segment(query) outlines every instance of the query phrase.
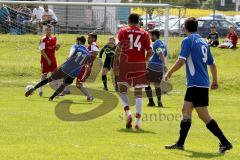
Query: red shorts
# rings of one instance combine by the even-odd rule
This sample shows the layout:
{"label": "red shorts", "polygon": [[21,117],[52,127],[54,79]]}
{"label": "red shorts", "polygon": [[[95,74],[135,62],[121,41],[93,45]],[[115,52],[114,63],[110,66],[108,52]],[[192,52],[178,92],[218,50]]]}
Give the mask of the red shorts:
{"label": "red shorts", "polygon": [[50,66],[46,63],[45,62],[41,62],[41,73],[43,74],[47,74],[51,72],[53,72],[57,70],[57,63],[53,61],[52,62],[51,66]]}
{"label": "red shorts", "polygon": [[86,79],[90,76],[91,72],[91,69],[86,71],[85,65],[84,67],[81,68],[83,69],[81,69],[79,74],[76,80],[76,83],[77,85],[82,83],[86,81]]}
{"label": "red shorts", "polygon": [[118,84],[122,84],[128,87],[141,88],[147,87],[148,81],[147,83],[146,74],[146,63],[124,63],[122,66],[120,63],[119,70],[119,75]]}

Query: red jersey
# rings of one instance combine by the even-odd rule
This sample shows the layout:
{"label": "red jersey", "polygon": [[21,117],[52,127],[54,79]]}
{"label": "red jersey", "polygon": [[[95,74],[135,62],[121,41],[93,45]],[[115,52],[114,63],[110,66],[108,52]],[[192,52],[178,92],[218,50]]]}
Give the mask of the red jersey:
{"label": "red jersey", "polygon": [[[56,60],[55,54],[56,50],[57,38],[55,36],[51,37],[45,36],[41,39],[40,44],[40,50],[44,50],[46,54],[53,64],[54,63],[56,62]],[[47,62],[43,56],[41,54],[41,63],[46,63],[47,65]]]}
{"label": "red jersey", "polygon": [[120,50],[121,48],[121,56],[126,56],[128,60],[128,62],[146,62],[146,58],[145,51],[151,49],[151,45],[150,38],[148,32],[141,28],[136,26],[129,26],[120,29],[118,34],[119,46]]}
{"label": "red jersey", "polygon": [[228,34],[227,38],[232,41],[232,43],[235,47],[237,45],[238,39],[237,33],[235,31],[233,32]]}
{"label": "red jersey", "polygon": [[[88,49],[90,53],[93,52],[98,52],[99,50],[99,48],[96,42],[91,43],[93,44],[89,44]],[[93,62],[96,58],[96,56],[91,55],[92,60]]]}
{"label": "red jersey", "polygon": [[[86,79],[90,76],[93,65],[93,63],[96,58],[97,57],[92,55],[91,56],[92,62],[90,67],[89,65],[90,69],[88,70],[87,71],[85,66],[84,65],[81,69],[76,82],[77,86],[82,83],[85,82]],[[87,46],[89,52],[91,53],[89,54],[92,54],[92,52],[97,52],[99,51],[99,47],[97,46],[96,42],[92,42],[94,43],[89,44],[88,48]]]}

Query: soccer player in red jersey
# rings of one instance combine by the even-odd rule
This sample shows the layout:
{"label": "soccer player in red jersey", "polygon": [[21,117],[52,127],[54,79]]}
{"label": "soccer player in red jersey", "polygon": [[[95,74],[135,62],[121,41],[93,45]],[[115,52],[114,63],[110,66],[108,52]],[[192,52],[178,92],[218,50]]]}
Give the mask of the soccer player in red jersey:
{"label": "soccer player in red jersey", "polygon": [[[89,33],[91,34],[88,34],[88,42],[89,46],[87,47],[91,55],[92,62],[90,66],[86,66],[81,69],[78,78],[77,76],[76,84],[77,88],[79,88],[82,93],[86,96],[88,101],[93,101],[94,98],[93,97],[87,90],[83,85],[83,84],[89,76],[90,76],[94,60],[95,60],[98,54],[99,50],[99,48],[97,44],[97,34],[93,33]],[[87,70],[86,67],[89,67]]]}
{"label": "soccer player in red jersey", "polygon": [[[114,65],[119,74],[118,84],[120,93],[119,94],[123,106],[126,113],[126,117],[127,121],[126,124],[126,128],[132,128],[132,116],[130,111],[129,100],[127,94],[128,88],[134,87],[134,91],[136,106],[136,121],[135,128],[138,129],[140,128],[140,122],[142,111],[142,105],[143,101],[142,96],[142,88],[147,87],[146,72],[146,62],[152,54],[152,51],[150,43],[150,38],[148,32],[143,29],[139,28],[139,15],[134,13],[129,16],[128,21],[129,26],[120,29],[118,34],[118,38],[119,42],[116,51],[116,55],[114,59]],[[147,50],[147,55],[146,53]]]}
{"label": "soccer player in red jersey", "polygon": [[[41,39],[39,48],[41,52],[41,62],[40,60],[41,66],[41,81],[45,79],[46,79],[48,74],[53,72],[57,70],[57,63],[55,55],[56,51],[59,50],[60,46],[61,45],[57,44],[57,38],[54,36],[52,36],[52,32],[51,25],[48,25],[45,30],[45,36]],[[42,86],[40,89],[39,96],[41,96],[43,95],[43,91]]]}

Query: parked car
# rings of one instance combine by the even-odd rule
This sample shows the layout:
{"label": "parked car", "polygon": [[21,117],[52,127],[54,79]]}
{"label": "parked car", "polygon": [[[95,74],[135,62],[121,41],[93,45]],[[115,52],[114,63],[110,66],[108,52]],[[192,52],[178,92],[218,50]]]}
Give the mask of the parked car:
{"label": "parked car", "polygon": [[226,20],[227,20],[233,23],[236,21],[236,18],[232,16],[226,16]]}
{"label": "parked car", "polygon": [[198,29],[198,33],[204,37],[208,37],[207,36],[210,32],[210,27],[211,25],[215,25],[217,27],[217,31],[221,37],[225,37],[228,33],[229,31],[229,27],[231,26],[235,26],[236,28],[237,33],[240,34],[240,31],[235,24],[230,22],[226,20],[220,19],[215,19],[215,20],[207,18],[201,18],[199,19],[198,20],[198,25],[199,23]]}
{"label": "parked car", "polygon": [[[169,21],[169,25],[168,29],[170,37],[171,36],[175,36],[184,35],[183,30],[183,26],[185,19],[181,18],[183,19],[173,19]],[[157,25],[154,29],[159,29],[162,36],[164,34],[165,26],[165,24],[160,25],[162,26]]]}
{"label": "parked car", "polygon": [[145,27],[146,26],[146,22],[147,22],[151,21],[157,17],[157,15],[153,14],[151,18],[149,15],[145,16],[147,15],[144,15],[140,17],[141,25],[141,26]]}
{"label": "parked car", "polygon": [[[156,28],[156,27],[159,28],[159,25],[161,26],[165,24],[165,18],[167,17],[163,16],[159,16],[161,17],[157,17],[147,23],[147,28],[150,30]],[[171,20],[175,20],[179,17],[172,15],[170,15],[169,18],[169,23]],[[160,21],[160,24],[159,23]]]}
{"label": "parked car", "polygon": [[[234,22],[235,26],[236,24],[237,30],[240,30],[240,21],[238,22]],[[240,35],[239,34],[239,36],[240,36]]]}
{"label": "parked car", "polygon": [[221,20],[225,19],[225,15],[223,14],[217,14],[217,12],[214,16],[214,14],[210,14],[209,17],[211,17],[213,19],[221,19]]}
{"label": "parked car", "polygon": [[128,26],[128,25],[127,21],[120,21],[118,25],[117,24],[117,28],[118,30],[124,27]]}

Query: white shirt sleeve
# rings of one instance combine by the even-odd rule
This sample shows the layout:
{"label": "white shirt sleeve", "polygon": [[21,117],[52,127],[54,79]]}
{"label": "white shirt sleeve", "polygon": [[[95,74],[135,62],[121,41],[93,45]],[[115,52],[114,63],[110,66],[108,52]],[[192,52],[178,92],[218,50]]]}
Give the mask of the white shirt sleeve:
{"label": "white shirt sleeve", "polygon": [[69,58],[74,54],[75,50],[75,49],[74,45],[73,45],[69,53],[68,59]]}
{"label": "white shirt sleeve", "polygon": [[32,14],[32,16],[36,16],[37,15],[36,12],[37,9],[35,7]]}
{"label": "white shirt sleeve", "polygon": [[99,48],[95,45],[91,45],[91,51],[96,52],[100,51],[99,50]]}
{"label": "white shirt sleeve", "polygon": [[52,19],[55,19],[53,20],[58,21],[58,19],[55,14],[53,10],[49,10],[50,14],[52,15]]}
{"label": "white shirt sleeve", "polygon": [[41,42],[39,46],[39,50],[41,51],[45,49],[45,43],[43,42]]}

